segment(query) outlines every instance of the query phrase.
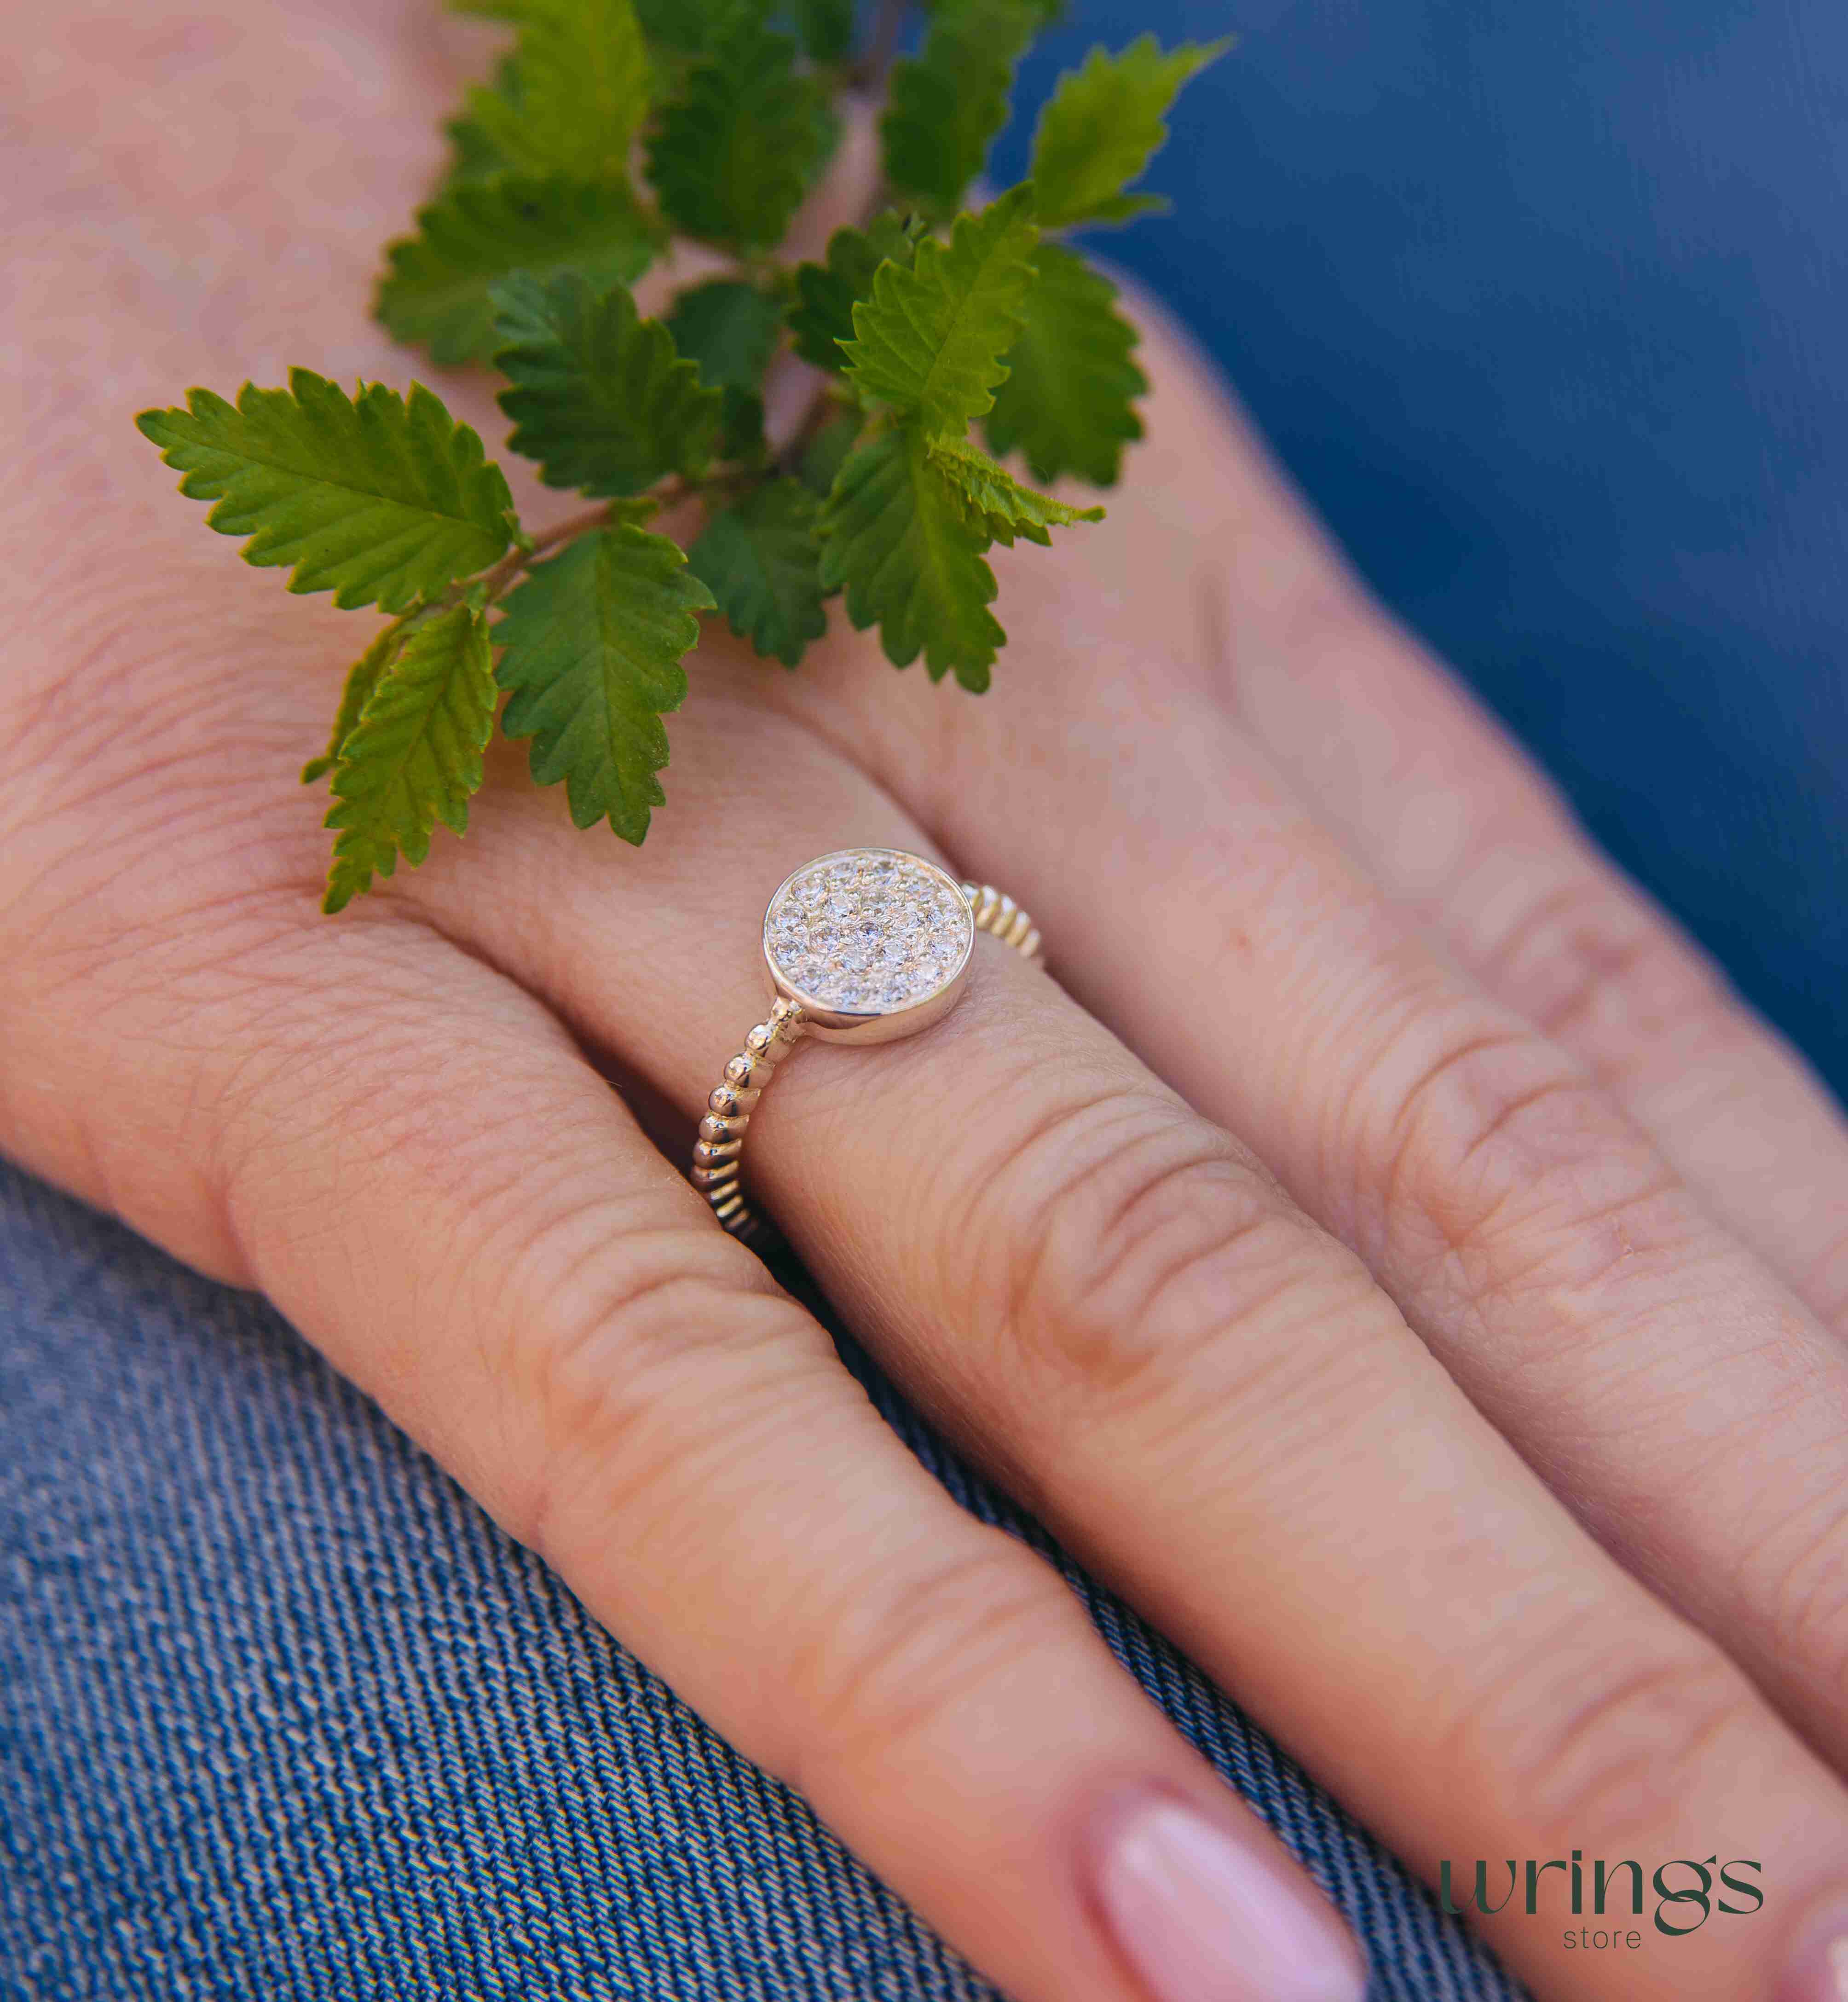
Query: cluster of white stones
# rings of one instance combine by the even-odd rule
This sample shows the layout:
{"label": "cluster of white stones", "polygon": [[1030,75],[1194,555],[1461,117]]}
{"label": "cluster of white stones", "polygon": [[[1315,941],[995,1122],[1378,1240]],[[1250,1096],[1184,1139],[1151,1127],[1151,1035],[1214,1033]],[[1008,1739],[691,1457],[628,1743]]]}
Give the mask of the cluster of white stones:
{"label": "cluster of white stones", "polygon": [[858,850],[822,857],[797,873],[774,897],[765,919],[765,948],[775,968],[791,987],[825,1007],[864,1014],[888,1014],[922,1002],[953,978],[969,952],[974,930],[971,909],[956,884],[919,858],[884,850]]}

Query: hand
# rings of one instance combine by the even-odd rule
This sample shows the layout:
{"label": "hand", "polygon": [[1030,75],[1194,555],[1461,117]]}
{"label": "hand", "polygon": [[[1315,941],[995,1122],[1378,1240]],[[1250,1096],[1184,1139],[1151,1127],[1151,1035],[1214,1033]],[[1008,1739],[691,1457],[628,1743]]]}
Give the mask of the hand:
{"label": "hand", "polygon": [[[277,380],[288,361],[399,382],[422,370],[362,318],[375,246],[413,205],[446,96],[424,8],[67,13],[16,89],[27,142],[6,190],[35,393],[12,448],[5,530],[18,605],[0,714],[0,1144],[214,1275],[261,1289],[723,1732],[803,1791],[859,1852],[1023,2002],[1351,1994],[1354,1961],[1316,1894],[1121,1673],[1052,1572],[955,1508],[887,1433],[810,1319],[720,1232],[598,1074],[605,1062],[692,1124],[718,1067],[764,1006],[754,966],[763,897],[795,863],[849,843],[936,851],[1020,895],[1043,926],[1059,984],[986,943],[969,999],[925,1039],[865,1052],[806,1047],[752,1125],[754,1182],[842,1312],[921,1405],[1421,1868],[1502,1858],[1756,1859],[1766,1908],[1617,1957],[1567,1952],[1559,1924],[1505,1913],[1488,1936],[1545,1997],[1768,1998],[1793,1953],[1821,1999],[1826,1937],[1848,1926],[1848,1136],[1815,1084],[1582,842],[1515,752],[1351,585],[1177,339],[1152,330],[1150,434],[1104,526],[998,568],[1013,644],[983,699],[893,672],[847,632],[788,676],[706,633],[647,849],[582,834],[502,755],[470,830],[336,922],[316,914],[325,837],[294,784],[365,623],[281,595],[188,519],[129,414],[194,381]],[[446,378],[444,394],[497,440],[492,403]]]}

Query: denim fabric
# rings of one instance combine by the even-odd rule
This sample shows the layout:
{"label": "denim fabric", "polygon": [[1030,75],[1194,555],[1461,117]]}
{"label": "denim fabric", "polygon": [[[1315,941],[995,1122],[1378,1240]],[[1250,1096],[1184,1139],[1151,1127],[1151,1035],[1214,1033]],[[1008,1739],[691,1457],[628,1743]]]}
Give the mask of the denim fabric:
{"label": "denim fabric", "polygon": [[[0,1165],[0,1997],[5,2002],[974,2002],[992,1992],[821,1829],[797,1799],[729,1748],[588,1619],[566,1589],[257,1299],[203,1281],[119,1226]],[[1128,1669],[1328,1885],[1371,1951],[1381,2002],[1501,2002],[1517,1992],[1387,1855],[1173,1649],[1059,1554],[941,1445],[863,1359],[853,1358],[891,1425],[963,1505],[1028,1538],[1061,1567]]]}

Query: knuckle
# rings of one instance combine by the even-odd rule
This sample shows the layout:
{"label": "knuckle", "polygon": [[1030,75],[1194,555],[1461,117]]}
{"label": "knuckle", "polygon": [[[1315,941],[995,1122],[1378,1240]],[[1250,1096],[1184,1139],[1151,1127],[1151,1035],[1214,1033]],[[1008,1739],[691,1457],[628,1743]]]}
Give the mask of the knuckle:
{"label": "knuckle", "polygon": [[1415,1013],[1404,1029],[1383,1045],[1372,1060],[1374,1085],[1355,1102],[1377,1107],[1383,1133],[1383,1185],[1389,1208],[1407,1198],[1435,1218],[1470,1216],[1463,1200],[1473,1169],[1488,1195],[1500,1193],[1500,1174],[1517,1162],[1522,1181],[1574,1157],[1608,1122],[1578,1068],[1522,1027],[1484,1021],[1460,1009],[1445,1020]]}
{"label": "knuckle", "polygon": [[1522,994],[1524,1013],[1545,1034],[1562,1037],[1597,1014],[1609,996],[1626,990],[1650,954],[1652,930],[1643,916],[1588,872],[1577,873],[1546,891],[1519,912],[1491,952],[1491,969],[1505,989]]}
{"label": "knuckle", "polygon": [[1588,867],[1523,909],[1491,952],[1491,975],[1501,991],[1520,995],[1522,1012],[1543,1035],[1583,1049],[1602,1081],[1616,1086],[1654,1060],[1672,1041],[1679,1055],[1729,1046],[1749,1033],[1747,1020],[1717,975],[1635,899]]}
{"label": "knuckle", "polygon": [[769,1683],[769,1700],[785,1721],[769,1725],[779,1752],[771,1763],[800,1792],[818,1763],[851,1774],[942,1755],[944,1743],[981,1735],[987,1718],[1012,1710],[1024,1690],[1051,1687],[1083,1624],[1076,1602],[1053,1574],[999,1529],[975,1524],[957,1550],[872,1583],[861,1578],[850,1599],[807,1610],[790,1625],[797,1638]]}
{"label": "knuckle", "polygon": [[1350,1320],[1356,1297],[1375,1292],[1359,1263],[1317,1231],[1226,1135],[1165,1095],[1137,1086],[1072,1106],[1016,1141],[972,1187],[969,1209],[952,1225],[950,1245],[977,1250],[964,1269],[984,1276],[969,1324],[997,1330],[1009,1362],[1042,1390],[1128,1402],[1170,1395],[1177,1385],[1236,1395],[1252,1393],[1267,1375],[1288,1369],[1298,1381],[1332,1357],[1330,1344],[1254,1340],[1255,1330]]}
{"label": "knuckle", "polygon": [[1756,1704],[1741,1675],[1717,1653],[1689,1644],[1664,1647],[1644,1638],[1577,1634],[1535,1651],[1456,1725],[1442,1753],[1464,1787],[1483,1788],[1512,1823],[1532,1827],[1543,1839],[1584,1844],[1641,1836],[1674,1822],[1724,1739],[1750,1728]]}
{"label": "knuckle", "polygon": [[798,1307],[767,1281],[748,1254],[673,1203],[606,1195],[556,1215],[501,1282],[511,1296],[489,1320],[508,1332],[496,1369],[529,1434],[511,1529],[522,1541],[555,1559],[580,1522],[637,1519],[651,1495],[684,1484],[699,1439],[729,1453],[738,1449],[756,1411],[790,1372],[810,1370],[825,1338]]}
{"label": "knuckle", "polygon": [[1362,1141],[1357,1153],[1365,1181],[1376,1194],[1361,1207],[1375,1230],[1397,1238],[1372,1247],[1394,1265],[1407,1253],[1415,1264],[1453,1262],[1475,1296],[1556,1286],[1593,1287],[1621,1269],[1640,1271],[1651,1253],[1660,1259],[1685,1250],[1686,1222],[1669,1198],[1677,1185],[1672,1175],[1574,1059],[1523,1027],[1489,1023],[1461,1010],[1435,1030],[1421,1018],[1374,1058],[1376,1090],[1359,1097],[1379,1109],[1376,1135]]}

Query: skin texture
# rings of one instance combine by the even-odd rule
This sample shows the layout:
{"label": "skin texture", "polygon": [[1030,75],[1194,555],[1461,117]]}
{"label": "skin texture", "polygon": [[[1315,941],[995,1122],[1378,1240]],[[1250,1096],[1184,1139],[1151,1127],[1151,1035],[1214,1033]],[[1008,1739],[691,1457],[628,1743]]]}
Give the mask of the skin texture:
{"label": "skin texture", "polygon": [[[1546,788],[1443,674],[1362,598],[1185,347],[1149,312],[1149,432],[1103,526],[995,557],[1012,644],[981,701],[891,670],[844,630],[787,676],[706,628],[649,844],[582,835],[501,745],[470,830],[336,922],[316,913],[326,840],[295,780],[371,622],[283,593],[207,534],[128,419],[194,382],[426,376],[496,448],[505,431],[486,385],[393,351],[363,312],[378,244],[407,217],[437,160],[436,122],[483,44],[417,9],[324,4],[35,13],[5,47],[10,335],[22,354],[1,526],[16,595],[0,694],[0,1146],[214,1275],[261,1289],[724,1732],[783,1777],[1021,2002],[1126,2002],[1150,1993],[1098,1910],[1095,1854],[1143,1789],[1187,1801],[1278,1874],[1291,1868],[1120,1672],[1050,1571],[956,1510],[886,1433],[813,1323],[722,1234],[604,1080],[612,1069],[687,1122],[762,1002],[754,968],[763,898],[797,861],[854,842],[908,846],[1013,890],[1046,931],[1058,984],[986,944],[968,1000],[924,1043],[800,1052],[752,1127],[755,1184],[851,1323],[942,1426],[1194,1655],[1408,1859],[1645,1856],[1762,1859],[1766,1910],[1618,1955],[1565,1952],[1557,1926],[1506,1916],[1487,1934],[1544,1997],[1770,1999],[1789,1948],[1822,1965],[1848,1854],[1848,1136],[1804,1070],[1578,835]],[[573,504],[525,486],[518,497],[541,528]]]}

